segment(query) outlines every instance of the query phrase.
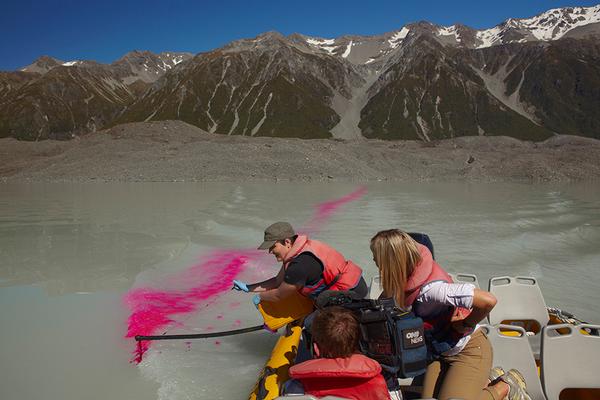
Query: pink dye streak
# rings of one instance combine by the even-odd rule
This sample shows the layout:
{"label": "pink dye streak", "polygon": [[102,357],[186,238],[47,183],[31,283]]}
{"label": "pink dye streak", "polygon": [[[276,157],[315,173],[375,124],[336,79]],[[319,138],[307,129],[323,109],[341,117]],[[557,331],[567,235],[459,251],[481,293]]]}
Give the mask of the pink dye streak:
{"label": "pink dye streak", "polygon": [[309,235],[313,235],[319,231],[325,224],[330,217],[342,206],[348,203],[359,199],[367,193],[367,187],[362,186],[347,195],[340,198],[318,204],[316,207],[316,211],[307,224],[302,228],[297,230]]}
{"label": "pink dye streak", "polygon": [[[138,335],[148,336],[157,334],[161,330],[175,323],[173,316],[192,313],[197,310],[201,302],[209,299],[223,292],[230,290],[232,281],[242,269],[248,259],[248,252],[231,251],[227,252],[217,252],[205,262],[189,268],[197,272],[195,281],[197,282],[204,278],[211,278],[199,285],[183,291],[163,291],[150,288],[140,288],[131,290],[125,297],[125,301],[132,311],[128,321],[128,328],[126,337],[134,337]],[[133,361],[139,363],[150,345],[150,341],[142,341],[135,350]],[[189,276],[189,270],[184,273]]]}
{"label": "pink dye streak", "polygon": [[[257,261],[264,257],[264,253],[253,250],[224,249],[212,253],[203,261],[171,277],[168,282],[172,284],[178,283],[203,282],[195,286],[182,290],[161,290],[145,287],[130,290],[124,297],[125,302],[131,311],[128,321],[127,338],[131,338],[138,335],[147,336],[155,335],[173,326],[184,326],[173,318],[196,312],[204,304],[204,309],[215,302],[217,297],[230,290],[232,281],[245,267],[251,261]],[[315,213],[303,229],[298,230],[310,234],[317,232],[340,207],[363,196],[366,192],[366,188],[362,187],[343,197],[317,205]],[[140,363],[143,355],[150,347],[150,341],[137,342],[132,362]],[[240,302],[230,303],[231,308],[240,306]],[[234,326],[241,326],[241,321],[236,319]],[[206,327],[205,330],[211,330],[215,327]],[[220,345],[220,341],[216,341],[215,345]]]}

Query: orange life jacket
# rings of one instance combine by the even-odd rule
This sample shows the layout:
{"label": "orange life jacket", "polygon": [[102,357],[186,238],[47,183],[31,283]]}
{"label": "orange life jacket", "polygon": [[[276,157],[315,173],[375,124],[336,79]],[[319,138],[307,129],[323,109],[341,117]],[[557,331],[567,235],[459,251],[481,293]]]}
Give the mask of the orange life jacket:
{"label": "orange life jacket", "polygon": [[303,385],[306,394],[313,395],[318,397],[335,396],[347,399],[372,400],[386,400],[390,398],[385,380],[381,374],[381,367],[378,362],[361,354],[354,354],[350,357],[331,359],[319,358],[306,361],[290,368],[289,373],[291,377],[300,381]]}
{"label": "orange life jacket", "polygon": [[348,290],[354,288],[359,282],[362,275],[362,269],[351,261],[345,259],[343,255],[330,246],[322,242],[310,239],[304,235],[298,235],[284,262],[285,270],[294,258],[302,253],[310,253],[318,259],[324,266],[322,277],[316,284],[309,286],[304,286],[300,291],[301,294],[308,297],[315,298],[320,293],[325,290]]}

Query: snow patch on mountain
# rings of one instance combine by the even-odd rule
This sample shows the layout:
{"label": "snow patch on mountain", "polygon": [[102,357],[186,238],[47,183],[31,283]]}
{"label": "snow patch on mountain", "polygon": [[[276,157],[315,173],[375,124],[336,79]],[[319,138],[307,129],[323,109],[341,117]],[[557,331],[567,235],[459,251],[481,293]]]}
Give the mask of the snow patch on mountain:
{"label": "snow patch on mountain", "polygon": [[350,54],[352,49],[353,41],[351,40],[348,44],[346,48],[346,49],[342,55],[343,58],[347,58]]}
{"label": "snow patch on mountain", "polygon": [[457,28],[456,25],[453,25],[449,27],[440,27],[438,30],[438,35],[443,36],[453,36],[456,41],[460,43],[461,39]]}
{"label": "snow patch on mountain", "polygon": [[336,50],[340,47],[335,45],[335,40],[333,39],[323,39],[313,38],[309,38],[305,40],[308,44],[312,46],[325,51],[330,54],[333,54],[335,50]]}
{"label": "snow patch on mountain", "polygon": [[180,63],[184,60],[184,57],[182,56],[177,56],[172,59],[173,64],[176,65]]}
{"label": "snow patch on mountain", "polygon": [[75,61],[70,61],[62,63],[62,66],[74,66],[78,64],[82,63],[82,62],[78,60],[73,60]]}
{"label": "snow patch on mountain", "polygon": [[165,64],[169,63],[170,65],[169,70],[171,66],[174,66],[180,63],[185,60],[184,56],[180,54],[174,54],[166,52],[167,53],[161,53],[161,56],[164,56],[167,60],[163,61]]}
{"label": "snow patch on mountain", "polygon": [[496,44],[501,44],[502,38],[503,29],[498,26],[487,30],[480,31],[476,33],[476,38],[480,40],[481,44],[476,48],[483,48],[490,47]]}
{"label": "snow patch on mountain", "polygon": [[403,27],[400,31],[396,33],[389,39],[388,38],[388,42],[391,48],[397,48],[406,37],[410,31],[407,27]]}

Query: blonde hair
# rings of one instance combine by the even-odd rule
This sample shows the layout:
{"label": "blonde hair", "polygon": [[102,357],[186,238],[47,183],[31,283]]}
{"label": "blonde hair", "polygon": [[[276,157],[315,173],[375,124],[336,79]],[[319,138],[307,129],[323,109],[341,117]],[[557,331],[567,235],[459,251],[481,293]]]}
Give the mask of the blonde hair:
{"label": "blonde hair", "polygon": [[397,229],[391,229],[378,232],[370,241],[370,247],[373,254],[373,258],[379,269],[380,277],[384,295],[390,297],[394,298],[398,306],[405,307],[405,291],[408,279],[414,270],[415,266],[421,261],[421,256],[417,243],[407,233]]}

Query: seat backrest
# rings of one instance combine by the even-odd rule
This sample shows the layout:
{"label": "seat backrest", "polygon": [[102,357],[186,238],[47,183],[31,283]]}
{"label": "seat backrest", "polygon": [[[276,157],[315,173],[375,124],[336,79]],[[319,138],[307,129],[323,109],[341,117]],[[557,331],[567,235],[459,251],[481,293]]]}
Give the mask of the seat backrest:
{"label": "seat backrest", "polygon": [[377,275],[372,278],[369,287],[368,299],[378,299],[379,297],[383,291],[383,289],[381,285],[380,277]]}
{"label": "seat backrest", "polygon": [[454,282],[468,283],[472,283],[477,287],[475,288],[480,288],[479,282],[477,276],[473,274],[461,273],[449,273],[452,278]]}
{"label": "seat backrest", "polygon": [[417,242],[427,247],[431,253],[433,258],[435,259],[434,247],[432,242],[427,234],[413,232],[409,232],[408,235]]}
{"label": "seat backrest", "polygon": [[550,320],[544,299],[536,278],[532,277],[514,277],[504,276],[491,278],[489,282],[489,291],[496,296],[498,301],[496,305],[489,314],[489,324],[496,325],[508,320],[532,320],[537,322],[542,327],[546,326]]}
{"label": "seat backrest", "polygon": [[493,366],[500,366],[506,371],[513,368],[518,370],[522,374],[526,381],[527,387],[527,391],[532,400],[546,400],[543,391],[533,353],[532,354],[526,332],[523,328],[517,326],[507,325],[483,325],[480,329],[484,329],[493,348]]}
{"label": "seat backrest", "polygon": [[541,355],[541,373],[543,386],[548,400],[558,400],[562,390],[568,388],[600,389],[600,336],[585,333],[581,330],[589,329],[597,333],[600,325],[581,324],[581,325],[560,324],[546,326],[542,332]]}

